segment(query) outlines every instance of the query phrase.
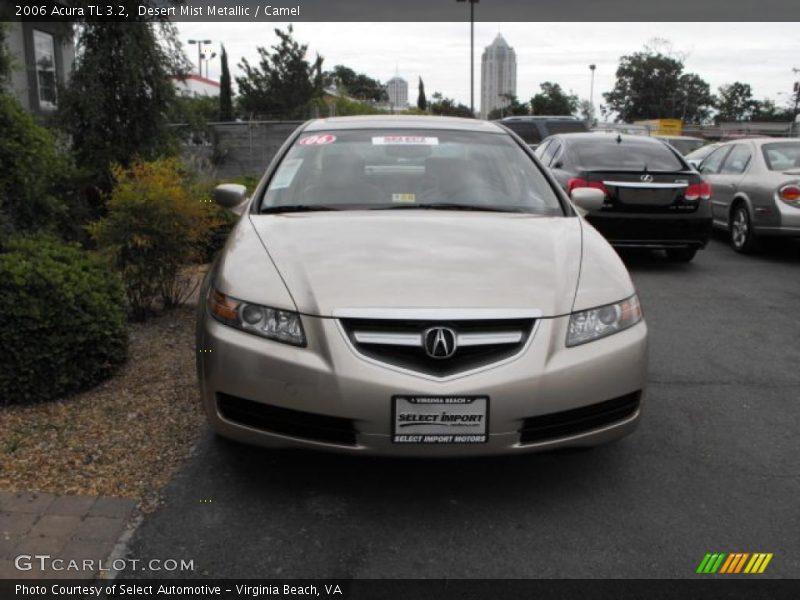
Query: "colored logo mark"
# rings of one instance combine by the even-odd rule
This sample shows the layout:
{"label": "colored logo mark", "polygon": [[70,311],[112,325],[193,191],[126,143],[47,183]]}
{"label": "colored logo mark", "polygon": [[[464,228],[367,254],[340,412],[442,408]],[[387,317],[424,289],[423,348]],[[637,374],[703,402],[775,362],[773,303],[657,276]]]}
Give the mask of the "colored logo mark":
{"label": "colored logo mark", "polygon": [[767,566],[773,557],[773,553],[707,553],[696,570],[697,574],[759,574],[764,573]]}

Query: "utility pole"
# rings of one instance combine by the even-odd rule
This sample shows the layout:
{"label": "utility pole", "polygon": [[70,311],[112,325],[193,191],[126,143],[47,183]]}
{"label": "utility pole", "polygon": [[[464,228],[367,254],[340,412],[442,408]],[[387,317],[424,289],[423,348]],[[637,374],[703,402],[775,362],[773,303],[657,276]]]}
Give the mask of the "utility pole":
{"label": "utility pole", "polygon": [[475,112],[474,103],[474,5],[480,1],[478,0],[455,0],[458,2],[469,2],[470,8],[470,109],[474,117]]}
{"label": "utility pole", "polygon": [[212,43],[212,40],[195,40],[191,39],[187,41],[191,45],[197,45],[198,51],[198,74],[201,78],[203,76],[202,65],[202,51],[203,45],[207,45]]}
{"label": "utility pole", "polygon": [[590,92],[590,127],[594,127],[595,115],[595,110],[593,96],[596,65],[590,63],[589,67],[591,73]]}

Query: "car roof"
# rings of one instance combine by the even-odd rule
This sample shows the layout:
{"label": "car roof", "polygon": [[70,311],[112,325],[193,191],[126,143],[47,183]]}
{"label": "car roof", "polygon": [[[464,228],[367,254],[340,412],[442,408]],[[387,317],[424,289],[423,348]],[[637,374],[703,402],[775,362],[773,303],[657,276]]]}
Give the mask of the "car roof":
{"label": "car roof", "polygon": [[701,141],[705,142],[705,139],[700,137],[679,135],[658,134],[651,136],[664,140],[678,140]]}
{"label": "car roof", "polygon": [[588,132],[560,133],[549,137],[557,137],[569,140],[570,142],[575,141],[589,141],[593,143],[610,143],[619,139],[623,142],[639,142],[659,144],[663,144],[663,141],[655,137],[639,135],[623,134],[607,133],[604,135],[597,135],[597,132]]}
{"label": "car roof", "polygon": [[514,116],[510,116],[502,118],[498,122],[533,121],[584,121],[578,117],[567,115],[552,115],[548,116],[540,115],[539,116],[533,115],[518,115]]}
{"label": "car roof", "polygon": [[778,138],[763,136],[765,137],[751,137],[727,140],[719,144],[724,145],[731,145],[739,143],[750,142],[758,146],[775,143],[779,144],[784,143],[800,143],[800,138]]}
{"label": "car roof", "polygon": [[504,134],[505,130],[491,122],[476,119],[449,117],[406,115],[368,115],[364,116],[336,117],[318,119],[307,122],[304,132],[321,131],[363,129],[420,129],[470,131],[487,133]]}

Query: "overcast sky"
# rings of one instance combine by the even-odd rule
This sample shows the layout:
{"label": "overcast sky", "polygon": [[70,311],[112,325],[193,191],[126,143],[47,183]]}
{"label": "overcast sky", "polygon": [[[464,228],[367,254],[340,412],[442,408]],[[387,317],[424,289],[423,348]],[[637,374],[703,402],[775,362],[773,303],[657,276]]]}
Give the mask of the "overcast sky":
{"label": "overcast sky", "polygon": [[[524,102],[538,91],[540,82],[553,81],[584,98],[589,98],[590,83],[589,63],[597,64],[594,99],[597,106],[602,102],[601,94],[612,89],[619,56],[639,50],[654,37],[668,39],[675,52],[685,54],[685,71],[697,73],[710,84],[714,93],[720,85],[738,80],[752,85],[756,98],[770,98],[781,106],[788,103],[795,77],[791,68],[800,68],[800,40],[797,23],[475,23],[475,101],[477,110],[480,100],[480,59],[483,49],[500,32],[515,50],[517,58],[517,95]],[[326,69],[340,63],[384,82],[397,72],[409,82],[412,105],[416,100],[417,76],[423,77],[428,98],[436,91],[469,105],[469,23],[298,23],[294,25],[296,40],[309,45],[309,55],[322,54]],[[256,46],[270,46],[277,41],[272,29],[288,24],[180,22],[178,26],[183,42],[195,38],[212,39],[218,53],[218,43],[225,43],[234,77],[238,72],[237,63],[244,56],[253,64],[257,59]],[[219,77],[219,57],[210,63],[209,73],[213,80]],[[186,45],[187,55],[196,63],[196,47]]]}

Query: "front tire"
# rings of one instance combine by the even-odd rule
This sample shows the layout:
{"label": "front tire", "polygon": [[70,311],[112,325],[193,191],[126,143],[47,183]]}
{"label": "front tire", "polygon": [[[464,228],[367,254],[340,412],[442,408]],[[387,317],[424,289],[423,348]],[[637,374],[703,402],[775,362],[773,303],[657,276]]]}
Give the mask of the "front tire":
{"label": "front tire", "polygon": [[731,231],[731,243],[734,250],[740,253],[748,254],[754,252],[758,249],[758,241],[752,229],[752,221],[747,206],[741,202],[735,207],[731,216],[730,233]]}
{"label": "front tire", "polygon": [[673,262],[690,262],[695,256],[697,252],[697,248],[668,248],[666,252],[668,259]]}

